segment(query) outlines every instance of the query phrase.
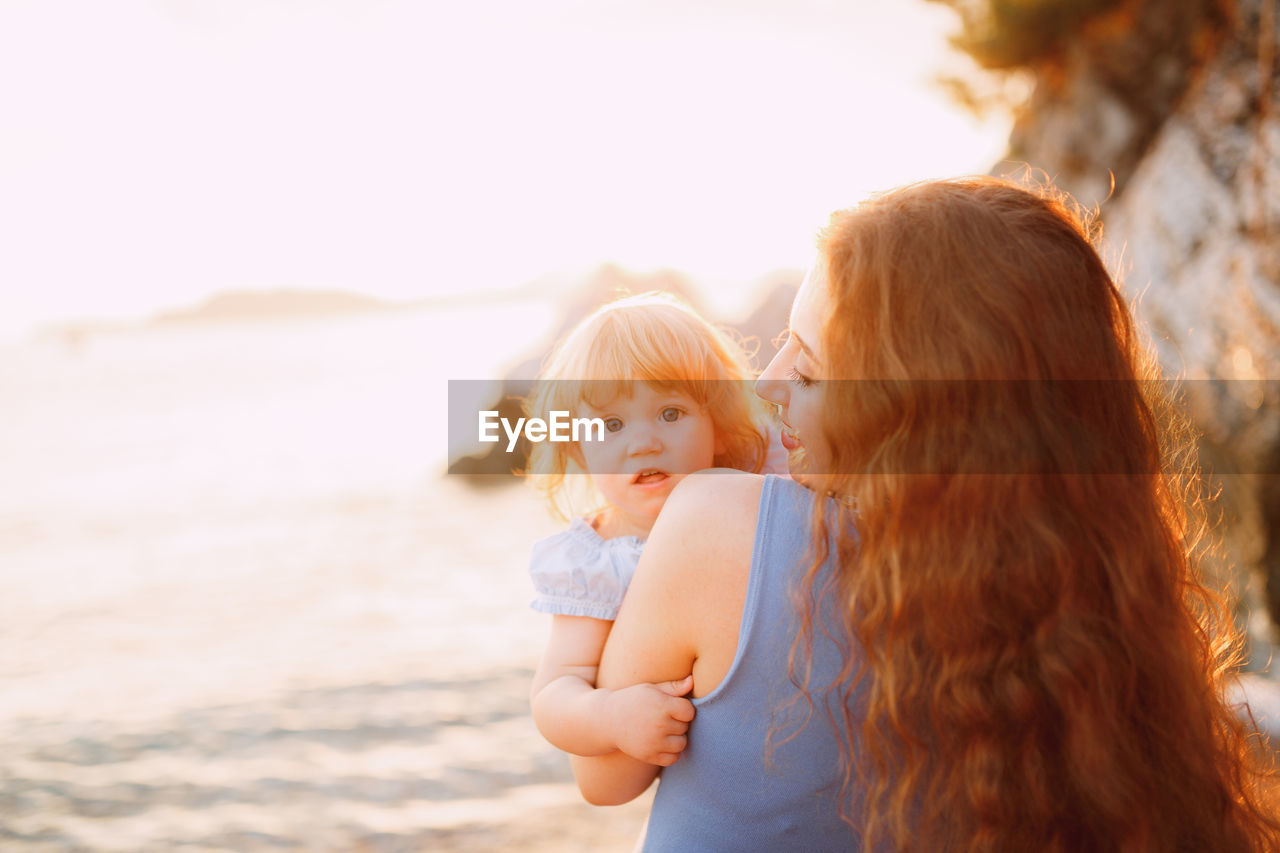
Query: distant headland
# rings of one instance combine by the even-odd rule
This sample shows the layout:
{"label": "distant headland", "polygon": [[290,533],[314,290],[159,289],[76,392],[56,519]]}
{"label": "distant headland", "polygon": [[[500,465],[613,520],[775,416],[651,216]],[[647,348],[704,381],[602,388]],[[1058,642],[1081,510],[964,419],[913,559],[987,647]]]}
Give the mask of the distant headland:
{"label": "distant headland", "polygon": [[164,310],[135,320],[82,320],[59,323],[35,330],[35,337],[59,341],[76,350],[92,336],[107,333],[223,323],[260,322],[357,315],[422,307],[437,300],[392,301],[348,291],[293,288],[279,288],[264,290],[230,290],[214,293],[195,305]]}
{"label": "distant headland", "polygon": [[344,291],[293,289],[276,289],[260,291],[227,291],[216,293],[194,307],[169,310],[154,315],[147,321],[146,325],[163,325],[265,319],[264,320],[372,312],[404,307],[405,303],[397,303],[362,294]]}

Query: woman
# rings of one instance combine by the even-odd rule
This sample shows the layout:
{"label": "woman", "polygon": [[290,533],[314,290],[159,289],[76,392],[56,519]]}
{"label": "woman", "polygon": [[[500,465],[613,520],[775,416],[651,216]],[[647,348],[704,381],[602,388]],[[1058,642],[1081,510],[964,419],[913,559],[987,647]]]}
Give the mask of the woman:
{"label": "woman", "polygon": [[[1251,850],[1280,848],[1280,829],[1238,721],[1222,696],[1239,637],[1195,574],[1193,527],[1187,524],[1185,477],[1162,454],[1161,407],[1145,398],[1155,375],[1123,300],[1091,246],[1089,230],[1062,203],[986,178],[910,186],[834,216],[820,243],[820,259],[795,300],[787,342],[759,380],[758,392],[779,407],[797,475],[813,492],[782,480],[729,473],[692,475],[676,489],[656,524],[600,665],[602,687],[694,677],[696,714],[684,755],[664,772],[652,813],[646,850],[741,850],[889,848],[920,850]],[[647,789],[659,769],[616,755],[574,761],[580,788],[593,803],[623,802]]]}

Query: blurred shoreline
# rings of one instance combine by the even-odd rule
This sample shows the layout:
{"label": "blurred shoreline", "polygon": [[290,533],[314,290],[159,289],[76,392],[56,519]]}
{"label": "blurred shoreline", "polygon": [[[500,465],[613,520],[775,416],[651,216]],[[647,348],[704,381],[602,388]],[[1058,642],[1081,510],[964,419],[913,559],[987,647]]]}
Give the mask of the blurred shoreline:
{"label": "blurred shoreline", "polygon": [[[15,414],[0,425],[0,580],[7,592],[0,600],[0,849],[29,851],[484,850],[631,850],[647,809],[644,803],[604,811],[583,804],[571,782],[566,758],[540,739],[527,713],[527,689],[547,625],[528,608],[527,553],[533,540],[557,528],[530,491],[519,487],[478,491],[444,474],[444,371],[469,363],[478,375],[497,371],[527,344],[546,309],[522,304],[437,312],[398,312],[291,323],[167,329],[102,337],[77,355],[34,345],[0,371],[0,401]],[[458,335],[483,320],[492,337]]]}

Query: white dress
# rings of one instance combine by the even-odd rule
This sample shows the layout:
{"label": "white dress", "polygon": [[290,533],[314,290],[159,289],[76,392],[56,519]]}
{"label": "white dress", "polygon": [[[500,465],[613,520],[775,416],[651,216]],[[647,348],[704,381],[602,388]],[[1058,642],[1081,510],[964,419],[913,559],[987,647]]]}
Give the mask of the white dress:
{"label": "white dress", "polygon": [[558,615],[584,616],[613,621],[633,575],[645,542],[634,535],[603,539],[585,518],[576,518],[567,529],[534,543],[529,570],[537,594],[531,604],[533,610]]}

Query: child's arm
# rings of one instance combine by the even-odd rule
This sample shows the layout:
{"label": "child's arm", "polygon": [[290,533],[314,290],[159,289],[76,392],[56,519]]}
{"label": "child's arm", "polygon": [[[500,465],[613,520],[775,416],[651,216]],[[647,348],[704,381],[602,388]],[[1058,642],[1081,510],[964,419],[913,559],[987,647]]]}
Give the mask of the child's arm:
{"label": "child's arm", "polygon": [[695,712],[691,703],[682,696],[692,688],[691,676],[677,682],[636,684],[616,691],[594,688],[600,655],[613,622],[585,617],[555,615],[550,638],[531,688],[531,703],[534,720],[543,736],[559,749],[581,756],[602,756],[619,750],[641,761],[662,766],[673,764],[687,743],[685,735]]}

